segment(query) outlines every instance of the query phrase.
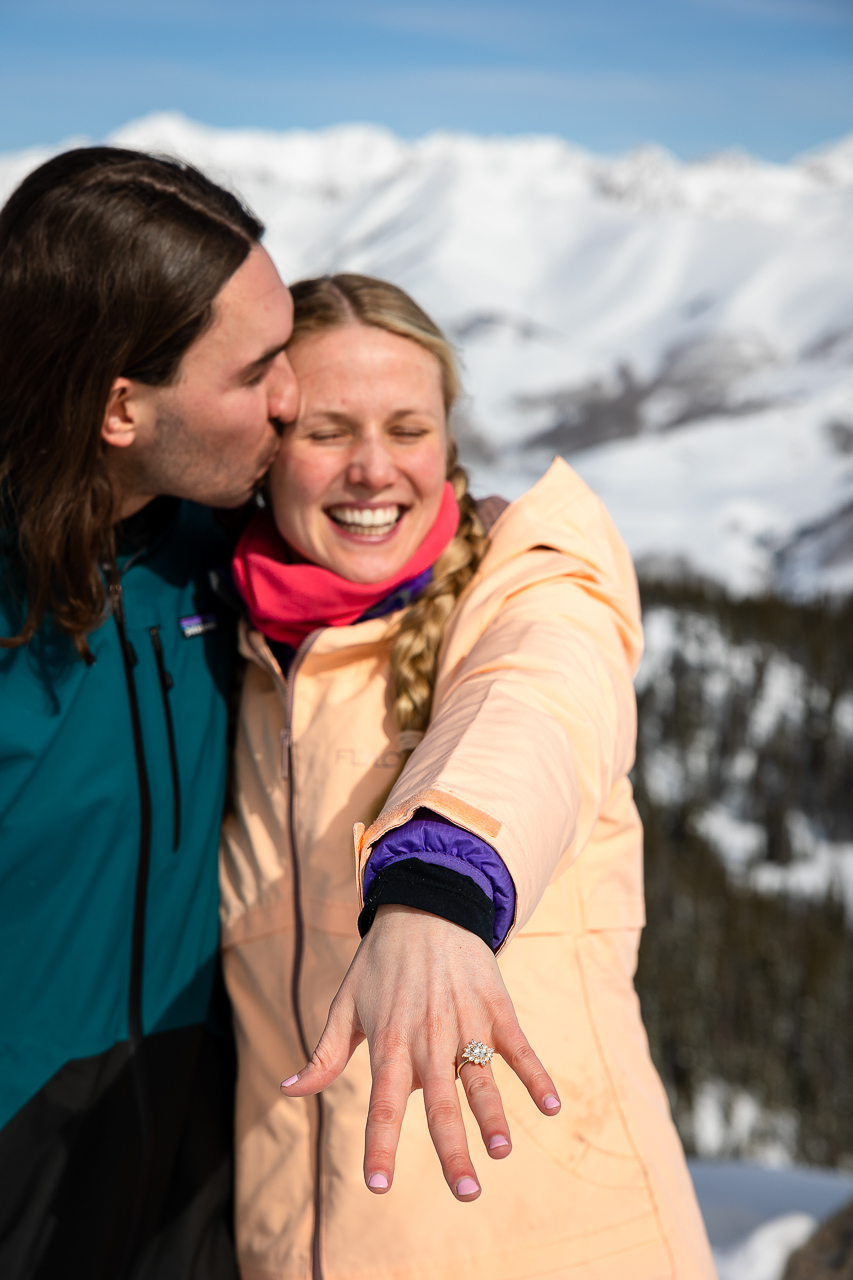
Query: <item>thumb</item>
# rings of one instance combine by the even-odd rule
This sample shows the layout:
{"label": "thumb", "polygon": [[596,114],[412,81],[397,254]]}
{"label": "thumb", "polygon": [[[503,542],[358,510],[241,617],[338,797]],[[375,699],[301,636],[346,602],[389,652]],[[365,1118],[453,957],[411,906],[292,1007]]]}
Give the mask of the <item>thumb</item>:
{"label": "thumb", "polygon": [[320,1092],[331,1084],[343,1071],[356,1048],[364,1038],[364,1033],[358,1020],[354,1003],[349,999],[341,999],[340,994],[332,1004],[324,1031],[308,1065],[281,1083],[281,1090],[288,1097],[306,1097]]}

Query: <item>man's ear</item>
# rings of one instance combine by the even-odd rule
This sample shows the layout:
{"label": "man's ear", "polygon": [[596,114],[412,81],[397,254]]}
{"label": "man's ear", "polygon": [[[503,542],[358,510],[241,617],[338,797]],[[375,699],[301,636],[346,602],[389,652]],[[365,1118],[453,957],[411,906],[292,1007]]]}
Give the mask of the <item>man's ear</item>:
{"label": "man's ear", "polygon": [[121,377],[114,379],[110,392],[101,431],[102,439],[111,446],[122,448],[132,445],[136,437],[137,425],[135,407],[132,402],[132,394],[133,385],[128,378]]}

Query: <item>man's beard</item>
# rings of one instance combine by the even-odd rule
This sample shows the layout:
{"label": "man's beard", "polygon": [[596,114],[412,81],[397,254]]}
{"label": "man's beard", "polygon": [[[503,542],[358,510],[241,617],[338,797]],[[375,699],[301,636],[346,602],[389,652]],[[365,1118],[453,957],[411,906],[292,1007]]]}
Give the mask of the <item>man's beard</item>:
{"label": "man's beard", "polygon": [[231,443],[231,448],[223,450],[221,443],[201,432],[195,434],[187,428],[186,420],[178,413],[160,409],[155,424],[154,441],[136,478],[139,487],[155,494],[168,494],[193,500],[202,504],[227,507],[239,505],[248,500],[263,480],[262,474],[275,452],[276,444],[269,446],[267,459],[262,454],[252,462]]}

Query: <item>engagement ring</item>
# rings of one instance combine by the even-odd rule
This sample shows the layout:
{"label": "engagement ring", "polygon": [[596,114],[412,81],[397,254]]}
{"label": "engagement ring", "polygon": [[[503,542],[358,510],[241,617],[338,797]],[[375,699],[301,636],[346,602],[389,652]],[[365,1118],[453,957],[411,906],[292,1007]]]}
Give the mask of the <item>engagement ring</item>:
{"label": "engagement ring", "polygon": [[465,1048],[462,1054],[462,1060],[457,1068],[456,1074],[458,1078],[462,1067],[467,1061],[481,1066],[488,1065],[495,1051],[493,1048],[479,1041],[471,1040]]}

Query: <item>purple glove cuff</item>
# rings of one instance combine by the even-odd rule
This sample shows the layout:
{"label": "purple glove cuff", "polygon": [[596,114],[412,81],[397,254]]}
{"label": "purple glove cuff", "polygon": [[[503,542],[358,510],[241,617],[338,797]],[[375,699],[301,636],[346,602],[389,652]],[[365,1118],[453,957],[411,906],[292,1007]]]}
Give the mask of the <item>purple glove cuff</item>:
{"label": "purple glove cuff", "polygon": [[512,879],[500,857],[491,846],[464,829],[427,809],[419,809],[408,823],[385,834],[375,844],[365,871],[364,894],[366,898],[373,879],[381,870],[395,862],[413,857],[427,863],[441,866],[469,877],[487,894],[495,907],[494,949],[502,943],[511,926],[515,910],[515,891]]}

